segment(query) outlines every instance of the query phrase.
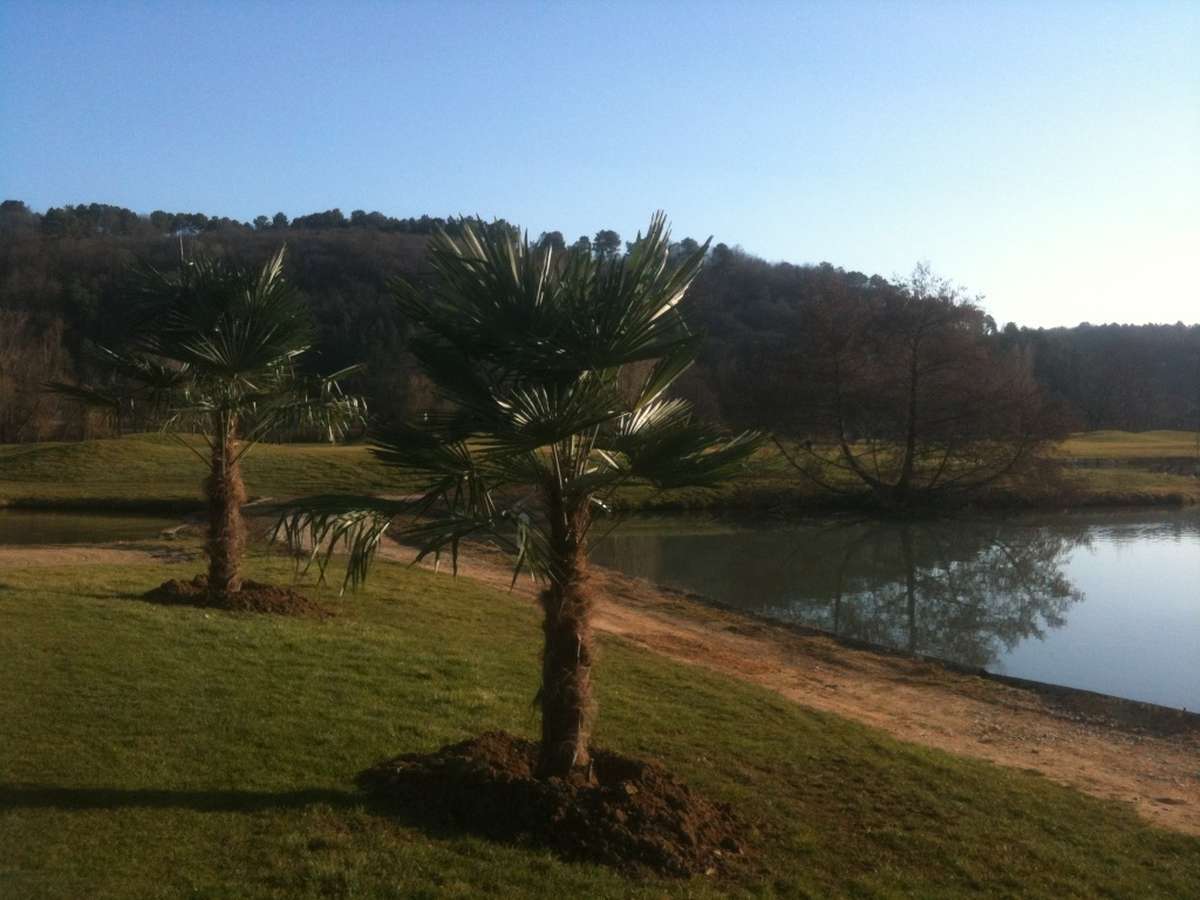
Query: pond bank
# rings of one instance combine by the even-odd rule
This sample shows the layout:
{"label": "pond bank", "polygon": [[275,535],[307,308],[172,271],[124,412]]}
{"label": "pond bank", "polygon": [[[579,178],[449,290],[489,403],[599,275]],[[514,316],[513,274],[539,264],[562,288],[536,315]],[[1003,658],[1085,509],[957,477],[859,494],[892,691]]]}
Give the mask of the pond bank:
{"label": "pond bank", "polygon": [[[700,599],[596,566],[591,583],[597,594],[596,629],[658,654],[771,689],[790,700],[869,724],[907,741],[1040,774],[1095,796],[1131,803],[1142,817],[1158,826],[1200,835],[1200,715],[1087,692],[958,670],[939,662],[848,644],[827,635],[713,607]],[[502,556],[484,551],[465,553],[459,564],[461,575],[507,590],[512,572]],[[392,544],[382,551],[387,558],[411,562],[412,551]],[[532,600],[534,589],[523,578],[514,591]]]}
{"label": "pond bank", "polygon": [[[162,434],[143,434],[111,439],[0,446],[0,507],[87,512],[93,511],[162,514],[190,513],[203,508],[200,486],[205,469],[190,448]],[[1073,437],[1060,448],[1058,471],[1022,484],[994,487],[970,500],[976,509],[1035,510],[1139,506],[1177,506],[1200,502],[1200,479],[1188,474],[1187,459],[1195,460],[1195,435],[1182,432],[1135,434],[1101,432]],[[824,491],[807,481],[776,452],[762,450],[735,479],[712,490],[691,489],[657,492],[643,486],[626,487],[612,500],[625,511],[776,511],[807,515],[864,510],[863,498]],[[366,444],[319,445],[262,443],[246,456],[244,471],[248,494],[257,498],[328,494],[402,494],[414,488],[374,458]]]}
{"label": "pond bank", "polygon": [[[695,597],[597,567],[590,582],[596,593],[596,630],[671,659],[764,687],[796,703],[868,724],[906,741],[1038,774],[1092,795],[1127,802],[1147,821],[1166,828],[1200,836],[1200,716],[1104,696],[957,670],[937,662],[855,646],[820,633],[716,608]],[[54,547],[0,547],[0,566],[64,566],[200,560],[198,548],[186,542],[141,541],[119,544]],[[472,548],[461,561],[460,574],[507,592],[512,577],[508,562],[498,554]],[[412,550],[389,542],[380,555],[397,562],[412,562]],[[523,578],[513,591],[522,602],[532,602],[535,586]],[[603,660],[596,677],[604,679]]]}
{"label": "pond bank", "polygon": [[[922,517],[970,511],[1023,512],[1140,508],[1178,508],[1200,504],[1200,478],[1170,473],[1111,466],[1094,468],[1074,475],[1075,484],[1067,489],[1034,492],[994,489],[951,507],[932,507],[915,510],[911,516]],[[683,512],[774,513],[801,516],[819,516],[852,513],[880,514],[879,507],[866,495],[842,495],[817,491],[796,481],[751,479],[717,491],[696,489],[661,492],[634,490],[623,496],[619,493],[611,502],[612,509],[625,513],[660,513]],[[206,502],[199,496],[128,496],[65,492],[60,489],[53,493],[25,492],[5,494],[0,483],[0,509],[71,512],[96,512],[159,515],[185,515],[202,512]],[[251,494],[250,503],[287,503],[282,497]],[[386,496],[394,491],[364,493]],[[333,493],[319,489],[313,493]]]}

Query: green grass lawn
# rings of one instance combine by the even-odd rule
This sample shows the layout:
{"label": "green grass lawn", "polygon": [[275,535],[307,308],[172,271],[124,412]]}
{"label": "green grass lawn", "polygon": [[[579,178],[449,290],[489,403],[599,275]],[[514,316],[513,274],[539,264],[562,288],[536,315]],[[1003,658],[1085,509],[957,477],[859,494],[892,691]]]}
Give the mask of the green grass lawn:
{"label": "green grass lawn", "polygon": [[[0,446],[0,503],[46,507],[157,510],[195,507],[200,503],[205,468],[192,452],[171,437],[154,433],[106,440]],[[404,493],[411,487],[375,460],[365,445],[261,444],[245,458],[244,473],[250,497],[291,497],[316,493]],[[613,498],[616,506],[633,510],[696,508],[758,508],[789,505],[819,509],[846,503],[843,497],[826,492],[799,475],[772,446],[759,451],[740,476],[714,489],[655,490],[647,486],[628,486]],[[1200,479],[1131,466],[1117,469],[1083,469],[1067,473],[1070,497],[1057,487],[1045,496],[1032,496],[1027,487],[997,487],[993,498],[1003,505],[1097,505],[1200,501]],[[1058,451],[1066,458],[1130,460],[1188,456],[1195,453],[1195,437],[1186,432],[1099,432],[1071,437]]]}
{"label": "green grass lawn", "polygon": [[[195,563],[138,567],[7,568],[0,581],[0,897],[426,897],[829,896],[1184,897],[1200,895],[1200,840],[1149,828],[1124,806],[1095,800],[1035,776],[896,742],[877,731],[788,703],[775,695],[655,657],[616,640],[604,640],[597,678],[601,706],[597,742],[630,754],[657,757],[710,796],[734,803],[757,827],[755,864],[731,882],[632,880],[600,867],[562,863],[542,851],[407,826],[371,809],[351,785],[356,772],[388,754],[429,749],[495,727],[533,736],[539,628],[533,609],[514,598],[465,581],[381,563],[367,591],[338,603],[342,614],[328,622],[293,620],[148,605],[133,597],[165,578],[199,569]],[[254,558],[251,575],[282,580],[292,572],[286,560]]]}
{"label": "green grass lawn", "polygon": [[[197,505],[206,468],[193,452],[169,435],[143,434],[116,439],[0,446],[0,499],[9,501],[36,500],[46,504],[136,507]],[[322,492],[394,492],[404,489],[396,478],[375,461],[364,445],[284,444],[259,444],[244,459],[244,475],[250,497],[283,497]],[[191,444],[203,453],[207,449],[196,439]]]}
{"label": "green grass lawn", "polygon": [[1183,458],[1194,458],[1197,454],[1197,436],[1195,432],[1159,430],[1146,432],[1102,431],[1074,434],[1059,447],[1059,452],[1064,456],[1075,458],[1109,459],[1166,457]]}

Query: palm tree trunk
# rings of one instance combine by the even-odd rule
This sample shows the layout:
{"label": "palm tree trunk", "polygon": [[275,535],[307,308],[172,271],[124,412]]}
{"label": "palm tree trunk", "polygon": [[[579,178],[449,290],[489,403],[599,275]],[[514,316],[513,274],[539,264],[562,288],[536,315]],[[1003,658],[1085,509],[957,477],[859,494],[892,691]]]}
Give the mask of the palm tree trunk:
{"label": "palm tree trunk", "polygon": [[593,714],[591,683],[593,648],[591,622],[594,602],[586,584],[588,579],[586,548],[579,536],[585,533],[587,512],[564,513],[561,508],[552,510],[552,548],[556,557],[554,577],[539,598],[544,610],[544,638],[542,684],[541,688],[542,736],[538,775],[542,778],[590,775],[590,758],[588,750]]}
{"label": "palm tree trunk", "polygon": [[219,602],[242,588],[242,580],[240,571],[245,542],[245,527],[241,512],[246,496],[237,455],[236,420],[219,420],[213,441],[210,473],[205,483],[209,520],[207,550],[209,558],[208,587],[210,598]]}

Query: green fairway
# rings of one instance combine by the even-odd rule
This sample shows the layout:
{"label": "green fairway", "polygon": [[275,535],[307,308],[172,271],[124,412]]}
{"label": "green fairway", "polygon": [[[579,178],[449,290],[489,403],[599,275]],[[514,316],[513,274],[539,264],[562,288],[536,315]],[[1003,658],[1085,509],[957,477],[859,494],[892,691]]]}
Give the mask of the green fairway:
{"label": "green fairway", "polygon": [[[140,434],[117,439],[0,446],[0,499],[11,501],[35,501],[42,505],[72,505],[144,508],[155,505],[184,507],[198,505],[207,465],[175,437],[157,434]],[[274,497],[336,491],[385,493],[402,490],[402,485],[376,462],[364,445],[288,444],[263,444],[254,447],[243,462],[249,497]],[[197,438],[189,442],[203,453],[208,451]]]}
{"label": "green fairway", "polygon": [[[0,503],[45,507],[144,510],[181,509],[198,507],[206,466],[176,439],[156,433],[104,440],[0,446]],[[1071,437],[1058,451],[1066,458],[1110,460],[1136,463],[1113,468],[1086,468],[1067,472],[1063,483],[1042,494],[1025,486],[998,485],[977,499],[984,505],[1018,506],[1125,505],[1200,502],[1200,480],[1184,475],[1155,471],[1135,465],[1139,461],[1160,458],[1184,458],[1195,452],[1195,437],[1185,432],[1097,432]],[[245,478],[250,498],[291,497],[316,493],[398,494],[412,488],[375,460],[366,445],[260,444],[245,458]],[[844,497],[822,490],[795,471],[773,447],[758,452],[741,475],[714,489],[653,490],[648,486],[631,485],[618,492],[612,502],[625,509],[731,508],[752,509],[789,505],[823,510],[846,502]]]}
{"label": "green fairway", "polygon": [[1196,432],[1159,430],[1147,432],[1101,431],[1074,434],[1060,446],[1059,451],[1063,456],[1075,458],[1114,459],[1143,458],[1196,458],[1200,447]]}
{"label": "green fairway", "polygon": [[[696,896],[903,896],[1182,897],[1200,894],[1200,840],[1146,827],[1125,807],[1089,798],[1038,777],[896,742],[876,731],[788,703],[773,694],[657,658],[616,640],[604,640],[597,678],[601,708],[597,742],[633,755],[657,757],[712,797],[732,802],[756,826],[754,859],[730,882],[632,880],[600,867],[563,863],[536,849],[495,844],[460,833],[415,829],[372,810],[352,788],[354,773],[387,755],[424,750],[495,727],[533,736],[539,629],[535,611],[519,599],[464,581],[383,563],[364,593],[341,601],[325,596],[341,615],[324,623],[153,606],[133,598],[164,578],[199,570],[194,563],[124,567],[8,568],[0,587],[0,897],[397,897],[506,895],[555,897]],[[291,564],[256,556],[249,574],[285,581]]]}

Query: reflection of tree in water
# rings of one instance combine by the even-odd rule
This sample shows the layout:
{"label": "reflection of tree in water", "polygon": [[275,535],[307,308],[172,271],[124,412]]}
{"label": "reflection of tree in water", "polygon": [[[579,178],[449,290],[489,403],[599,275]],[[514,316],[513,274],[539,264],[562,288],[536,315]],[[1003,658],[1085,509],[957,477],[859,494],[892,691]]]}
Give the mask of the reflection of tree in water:
{"label": "reflection of tree in water", "polygon": [[988,666],[1022,640],[1064,625],[1065,612],[1081,597],[1062,573],[1068,554],[1088,538],[1086,523],[1036,525],[997,521],[904,523],[873,521],[818,527],[767,528],[716,533],[617,533],[596,550],[596,561],[657,582],[686,588],[726,603],[876,644],[895,647],[971,665]]}
{"label": "reflection of tree in water", "polygon": [[[832,590],[801,597],[790,591],[784,603],[762,610],[772,616],[813,624],[844,636],[983,667],[993,664],[1002,651],[1011,651],[1020,641],[1064,625],[1067,608],[1082,598],[1061,570],[1071,549],[1083,541],[1082,533],[1070,535],[1040,527],[1013,527],[998,523],[882,524],[852,529],[857,533],[840,535],[840,553],[821,540],[833,565]],[[788,568],[795,573],[796,558]]]}

